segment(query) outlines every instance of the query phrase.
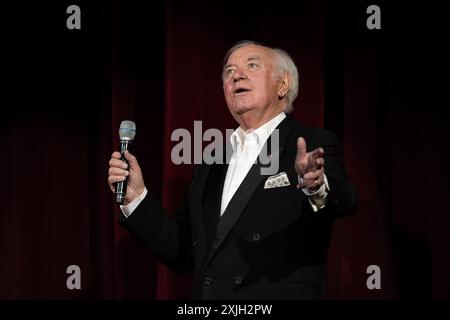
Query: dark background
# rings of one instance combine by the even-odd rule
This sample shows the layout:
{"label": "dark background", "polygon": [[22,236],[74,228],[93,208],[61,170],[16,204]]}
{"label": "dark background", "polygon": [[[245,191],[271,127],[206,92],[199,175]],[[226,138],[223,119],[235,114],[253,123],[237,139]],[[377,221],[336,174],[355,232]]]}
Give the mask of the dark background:
{"label": "dark background", "polygon": [[[222,58],[226,50],[238,40],[251,39],[285,49],[296,61],[300,74],[300,90],[293,114],[301,123],[323,127],[336,133],[344,143],[346,167],[359,195],[359,206],[356,216],[336,221],[329,256],[329,297],[333,299],[450,299],[450,249],[448,119],[448,30],[445,9],[432,0],[415,5],[405,1],[331,1],[259,2],[167,1],[80,1],[47,3],[33,1],[2,4],[2,93],[0,134],[3,140],[0,229],[0,299],[169,299],[190,297],[190,276],[175,276],[164,268],[116,223],[120,214],[106,183],[109,156],[118,147],[118,126],[123,119],[135,120],[138,131],[133,149],[143,167],[146,184],[172,214],[179,204],[192,172],[192,165],[175,166],[170,162],[171,134],[175,128],[186,128],[193,132],[193,120],[203,120],[203,128],[235,128],[236,124],[229,114],[224,101],[220,78]],[[66,267],[73,264],[81,267],[82,290],[67,290]],[[366,7],[375,3],[381,7],[381,30],[368,30]],[[68,30],[66,8],[73,3],[81,7],[81,30]],[[374,264],[381,267],[381,290],[368,290],[366,268]]]}

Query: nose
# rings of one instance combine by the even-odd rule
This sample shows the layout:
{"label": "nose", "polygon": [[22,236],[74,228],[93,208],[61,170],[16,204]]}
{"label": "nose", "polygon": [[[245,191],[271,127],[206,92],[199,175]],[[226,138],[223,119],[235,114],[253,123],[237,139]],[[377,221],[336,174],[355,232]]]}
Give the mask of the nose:
{"label": "nose", "polygon": [[233,80],[234,82],[238,82],[239,80],[243,80],[247,79],[247,75],[246,74],[241,68],[237,68],[234,73],[233,76]]}

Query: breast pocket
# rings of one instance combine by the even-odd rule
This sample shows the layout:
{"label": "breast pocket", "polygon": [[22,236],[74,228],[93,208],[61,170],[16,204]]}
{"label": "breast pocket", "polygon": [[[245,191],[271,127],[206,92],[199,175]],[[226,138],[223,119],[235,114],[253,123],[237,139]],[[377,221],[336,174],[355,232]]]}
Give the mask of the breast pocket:
{"label": "breast pocket", "polygon": [[295,185],[288,185],[290,186],[286,186],[271,188],[269,188],[261,190],[261,194],[264,196],[271,197],[290,196],[294,196],[301,193],[301,190],[297,189]]}

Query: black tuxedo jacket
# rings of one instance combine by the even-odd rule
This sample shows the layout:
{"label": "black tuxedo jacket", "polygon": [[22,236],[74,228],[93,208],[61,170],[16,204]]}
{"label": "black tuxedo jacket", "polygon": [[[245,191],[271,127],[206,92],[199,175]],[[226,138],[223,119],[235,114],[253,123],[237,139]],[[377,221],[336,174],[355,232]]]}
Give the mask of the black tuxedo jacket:
{"label": "black tuxedo jacket", "polygon": [[[334,218],[352,214],[356,206],[356,193],[348,181],[343,162],[343,151],[336,137],[325,130],[303,127],[288,115],[279,125],[279,150],[270,150],[271,138],[266,142],[273,159],[279,159],[279,172],[286,172],[290,182],[289,186],[267,189],[263,188],[268,175],[261,175],[261,163],[254,164],[229,203],[224,213],[220,216],[221,198],[227,168],[226,164],[199,165],[195,169],[185,202],[175,217],[170,217],[149,193],[128,219],[121,217],[121,224],[139,239],[163,263],[174,272],[184,272],[193,271],[193,299],[318,299],[323,297],[326,259]],[[325,151],[325,171],[330,189],[325,207],[314,213],[307,198],[302,191],[296,188],[298,181],[294,166],[297,139],[300,135],[306,139],[308,151],[322,146]]]}

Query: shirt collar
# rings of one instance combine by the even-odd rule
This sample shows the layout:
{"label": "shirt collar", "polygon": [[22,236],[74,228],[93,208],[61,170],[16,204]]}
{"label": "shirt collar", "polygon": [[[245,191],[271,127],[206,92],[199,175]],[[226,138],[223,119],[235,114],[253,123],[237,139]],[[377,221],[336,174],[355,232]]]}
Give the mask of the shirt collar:
{"label": "shirt collar", "polygon": [[273,131],[286,116],[284,112],[282,112],[261,126],[254,130],[250,130],[244,131],[240,126],[231,134],[230,138],[230,142],[232,146],[234,153],[238,145],[243,148],[246,136],[251,135],[255,137],[258,147],[261,147],[266,141]]}

